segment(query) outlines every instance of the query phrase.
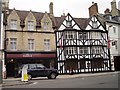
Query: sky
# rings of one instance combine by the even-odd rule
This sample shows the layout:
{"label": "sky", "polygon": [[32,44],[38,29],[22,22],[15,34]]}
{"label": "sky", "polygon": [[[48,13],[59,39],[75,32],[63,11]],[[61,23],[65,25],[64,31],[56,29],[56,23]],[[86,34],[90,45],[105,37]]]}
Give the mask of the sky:
{"label": "sky", "polygon": [[[89,17],[89,13],[88,8],[92,5],[92,1],[93,2],[98,4],[98,9],[99,13],[104,13],[105,9],[108,8],[111,10],[111,6],[110,2],[113,0],[9,0],[9,5],[10,9],[16,8],[14,9],[19,10],[24,10],[31,11],[29,10],[40,12],[45,12],[45,11],[49,12],[49,6],[50,2],[53,2],[53,6],[54,16],[56,16],[60,17],[63,13],[64,12],[65,14],[69,13],[74,17],[78,17],[78,18],[82,17],[85,18]],[[120,0],[116,0],[117,6],[118,8],[118,1],[120,1]]]}

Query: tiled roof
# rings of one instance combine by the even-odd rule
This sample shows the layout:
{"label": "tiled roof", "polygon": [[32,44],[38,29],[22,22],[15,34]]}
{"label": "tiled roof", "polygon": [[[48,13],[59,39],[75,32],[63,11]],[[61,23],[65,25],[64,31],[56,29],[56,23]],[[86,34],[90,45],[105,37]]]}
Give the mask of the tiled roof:
{"label": "tiled roof", "polygon": [[[40,25],[41,23],[40,24],[41,20],[43,17],[45,13],[39,12],[29,11],[19,10],[15,10],[19,17],[20,17],[21,23],[23,26],[24,22],[24,21],[27,16],[30,12],[32,12],[34,16],[35,17],[37,22],[37,26],[42,26]],[[49,16],[52,21],[53,27],[55,28],[59,28],[66,16],[57,17],[51,16],[50,16],[49,12],[48,14]],[[81,29],[85,29],[88,24],[90,20],[89,18],[74,18],[74,19],[76,22],[81,28]],[[9,9],[9,13],[8,16],[13,10],[13,9]]]}
{"label": "tiled roof", "polygon": [[81,29],[85,29],[87,26],[90,20],[89,18],[74,18],[74,19],[76,22],[81,28]]}
{"label": "tiled roof", "polygon": [[55,17],[56,24],[57,28],[60,27],[60,26],[64,20],[65,18],[65,16],[60,16],[62,17]]}

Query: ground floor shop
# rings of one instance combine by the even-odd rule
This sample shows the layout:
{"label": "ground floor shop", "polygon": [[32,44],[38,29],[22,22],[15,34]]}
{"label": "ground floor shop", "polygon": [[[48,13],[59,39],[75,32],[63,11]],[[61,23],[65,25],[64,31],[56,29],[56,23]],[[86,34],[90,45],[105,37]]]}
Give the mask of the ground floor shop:
{"label": "ground floor shop", "polygon": [[42,64],[49,68],[53,67],[51,68],[57,68],[56,60],[56,56],[55,52],[45,52],[47,53],[43,52],[39,52],[35,53],[36,52],[32,53],[30,52],[24,53],[26,52],[21,52],[17,53],[19,52],[15,53],[16,52],[12,53],[14,52],[8,52],[10,53],[6,53],[5,66],[6,64],[7,77],[16,77],[17,76],[19,67],[23,64],[38,63]]}
{"label": "ground floor shop", "polygon": [[103,58],[100,58],[96,59],[80,59],[82,60],[73,59],[62,61],[58,61],[58,67],[59,73],[63,74],[64,73],[71,73],[71,72],[75,73],[79,73],[92,72],[98,72],[107,71],[111,71],[111,65],[110,60],[102,59]]}

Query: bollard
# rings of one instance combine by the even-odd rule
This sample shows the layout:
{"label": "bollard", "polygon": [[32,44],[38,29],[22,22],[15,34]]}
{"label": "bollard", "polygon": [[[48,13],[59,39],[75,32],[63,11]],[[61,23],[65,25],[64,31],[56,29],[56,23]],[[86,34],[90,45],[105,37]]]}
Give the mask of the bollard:
{"label": "bollard", "polygon": [[24,65],[22,69],[22,74],[21,81],[26,81],[24,82],[28,81],[28,76],[27,72],[28,66],[26,65]]}

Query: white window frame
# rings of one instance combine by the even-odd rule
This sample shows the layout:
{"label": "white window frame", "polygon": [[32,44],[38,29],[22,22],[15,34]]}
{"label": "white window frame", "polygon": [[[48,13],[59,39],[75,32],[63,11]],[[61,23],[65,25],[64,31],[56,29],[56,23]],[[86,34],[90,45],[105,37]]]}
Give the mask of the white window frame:
{"label": "white window frame", "polygon": [[11,19],[10,22],[10,29],[15,30],[17,30],[17,20],[13,19]]}
{"label": "white window frame", "polygon": [[12,51],[17,50],[17,38],[10,38],[10,50],[14,50]]}
{"label": "white window frame", "polygon": [[34,51],[34,39],[28,39],[28,50],[30,51]]}
{"label": "white window frame", "polygon": [[65,38],[68,39],[75,39],[76,37],[75,36],[75,32],[73,31],[66,31],[65,34]]}
{"label": "white window frame", "polygon": [[95,29],[99,26],[98,25],[97,21],[92,21],[92,25],[93,29]]}
{"label": "white window frame", "polygon": [[69,55],[77,54],[77,48],[75,47],[67,47],[66,50],[66,54]]}
{"label": "white window frame", "polygon": [[79,34],[79,38],[82,39],[88,39],[88,33],[86,32],[80,32]]}
{"label": "white window frame", "polygon": [[34,29],[34,21],[28,21],[28,31],[33,31]]}
{"label": "white window frame", "polygon": [[67,27],[71,27],[72,25],[72,21],[66,21],[66,25]]}
{"label": "white window frame", "polygon": [[46,51],[50,51],[50,39],[44,39],[44,50]]}
{"label": "white window frame", "polygon": [[99,32],[90,32],[92,33],[91,37],[92,35],[92,39],[101,39],[101,33]]}
{"label": "white window frame", "polygon": [[88,47],[80,47],[79,49],[79,53],[82,54],[88,54]]}
{"label": "white window frame", "polygon": [[92,47],[92,53],[95,54],[102,54],[102,48],[100,47]]}

